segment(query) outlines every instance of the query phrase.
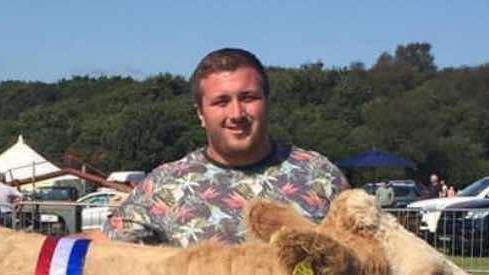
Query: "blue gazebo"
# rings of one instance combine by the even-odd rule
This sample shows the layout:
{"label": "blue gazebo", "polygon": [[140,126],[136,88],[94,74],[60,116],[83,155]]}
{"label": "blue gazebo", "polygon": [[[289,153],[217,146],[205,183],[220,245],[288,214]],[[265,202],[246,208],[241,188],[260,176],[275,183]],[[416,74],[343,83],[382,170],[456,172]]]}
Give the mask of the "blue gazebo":
{"label": "blue gazebo", "polygon": [[335,162],[339,167],[350,168],[407,168],[416,169],[416,165],[413,161],[401,158],[393,154],[374,149],[346,159]]}

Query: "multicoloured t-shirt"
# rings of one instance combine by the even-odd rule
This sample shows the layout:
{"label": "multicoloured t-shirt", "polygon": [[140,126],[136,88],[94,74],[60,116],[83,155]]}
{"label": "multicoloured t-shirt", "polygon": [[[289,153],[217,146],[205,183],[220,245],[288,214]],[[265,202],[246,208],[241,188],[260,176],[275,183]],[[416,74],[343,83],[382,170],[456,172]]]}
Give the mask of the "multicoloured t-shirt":
{"label": "multicoloured t-shirt", "polygon": [[[104,227],[104,231],[110,238],[134,242],[151,242],[157,235],[161,241],[163,237],[172,245],[184,247],[200,240],[211,239],[232,243],[243,241],[245,229],[242,223],[242,210],[250,200],[260,197],[292,204],[296,210],[312,220],[322,220],[329,207],[329,203],[338,192],[350,186],[338,168],[325,157],[316,152],[308,151],[292,146],[276,144],[270,155],[264,160],[254,165],[243,167],[225,167],[207,158],[204,147],[175,162],[163,164],[152,171],[145,180],[136,187],[126,201],[113,214]],[[155,235],[148,236],[147,231],[161,232]]]}

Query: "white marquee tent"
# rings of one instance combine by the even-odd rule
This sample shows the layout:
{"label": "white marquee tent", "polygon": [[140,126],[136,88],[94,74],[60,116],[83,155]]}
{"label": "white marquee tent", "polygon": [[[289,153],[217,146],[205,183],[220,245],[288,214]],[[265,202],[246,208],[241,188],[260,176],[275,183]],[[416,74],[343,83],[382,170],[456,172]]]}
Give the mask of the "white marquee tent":
{"label": "white marquee tent", "polygon": [[22,135],[19,135],[17,142],[9,148],[0,154],[0,173],[5,174],[7,183],[15,179],[18,180],[26,179],[45,174],[60,171],[60,168],[48,161],[24,142]]}

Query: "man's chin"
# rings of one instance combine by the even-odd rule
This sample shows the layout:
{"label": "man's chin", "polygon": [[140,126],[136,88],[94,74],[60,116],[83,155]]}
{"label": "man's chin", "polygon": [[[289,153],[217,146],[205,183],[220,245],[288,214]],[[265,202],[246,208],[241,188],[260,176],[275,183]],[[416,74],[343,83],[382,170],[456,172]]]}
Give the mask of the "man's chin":
{"label": "man's chin", "polygon": [[238,144],[234,143],[236,144],[228,144],[228,145],[225,151],[230,155],[237,156],[250,153],[254,151],[254,149],[252,145],[247,143]]}
{"label": "man's chin", "polygon": [[248,139],[245,139],[241,140],[227,140],[227,141],[222,148],[224,153],[225,151],[227,155],[232,156],[248,155],[253,153],[256,149],[257,146],[252,142]]}

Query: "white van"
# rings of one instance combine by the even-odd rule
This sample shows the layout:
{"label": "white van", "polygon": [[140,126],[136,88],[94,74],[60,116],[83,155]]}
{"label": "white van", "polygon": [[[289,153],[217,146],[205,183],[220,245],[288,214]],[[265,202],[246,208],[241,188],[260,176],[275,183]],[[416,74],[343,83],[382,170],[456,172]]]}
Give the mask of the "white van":
{"label": "white van", "polygon": [[132,184],[136,184],[144,179],[146,175],[144,171],[115,171],[117,172],[113,172],[108,176],[107,181],[127,182],[131,182]]}

